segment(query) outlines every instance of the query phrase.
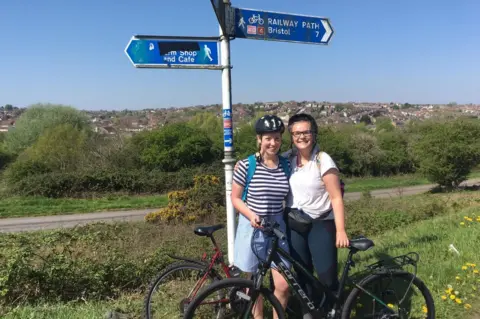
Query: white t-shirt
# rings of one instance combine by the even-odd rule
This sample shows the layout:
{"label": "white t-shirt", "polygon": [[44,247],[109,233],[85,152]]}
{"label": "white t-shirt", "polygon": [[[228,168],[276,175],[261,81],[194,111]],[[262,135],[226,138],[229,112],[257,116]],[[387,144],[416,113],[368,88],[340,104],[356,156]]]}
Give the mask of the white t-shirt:
{"label": "white t-shirt", "polygon": [[[323,217],[327,219],[333,219],[332,208],[330,199],[324,183],[321,178],[329,169],[333,168],[338,169],[332,158],[325,152],[320,152],[320,171],[317,165],[315,157],[316,152],[314,151],[310,160],[307,164],[302,167],[297,167],[297,155],[290,156],[291,167],[290,186],[290,192],[287,201],[287,207],[302,209],[302,210],[313,218]],[[329,216],[324,215],[330,212]]]}

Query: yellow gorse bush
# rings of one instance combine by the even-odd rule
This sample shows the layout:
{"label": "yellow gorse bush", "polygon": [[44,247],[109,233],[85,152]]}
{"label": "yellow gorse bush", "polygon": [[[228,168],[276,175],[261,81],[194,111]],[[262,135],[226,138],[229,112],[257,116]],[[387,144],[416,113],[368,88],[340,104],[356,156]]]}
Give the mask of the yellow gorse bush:
{"label": "yellow gorse bush", "polygon": [[221,208],[216,195],[224,196],[221,189],[220,180],[216,175],[196,175],[193,179],[194,185],[191,189],[168,192],[167,196],[169,201],[167,207],[161,209],[157,211],[150,213],[145,216],[145,220],[152,223],[165,222],[191,223],[210,215],[214,216]]}

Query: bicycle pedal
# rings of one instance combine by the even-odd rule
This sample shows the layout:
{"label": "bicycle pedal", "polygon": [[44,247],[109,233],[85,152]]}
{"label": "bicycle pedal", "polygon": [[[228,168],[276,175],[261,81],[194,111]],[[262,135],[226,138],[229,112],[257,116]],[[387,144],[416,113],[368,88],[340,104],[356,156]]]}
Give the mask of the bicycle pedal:
{"label": "bicycle pedal", "polygon": [[231,266],[229,270],[231,276],[235,278],[235,277],[239,277],[240,276],[242,272],[239,268],[235,266]]}

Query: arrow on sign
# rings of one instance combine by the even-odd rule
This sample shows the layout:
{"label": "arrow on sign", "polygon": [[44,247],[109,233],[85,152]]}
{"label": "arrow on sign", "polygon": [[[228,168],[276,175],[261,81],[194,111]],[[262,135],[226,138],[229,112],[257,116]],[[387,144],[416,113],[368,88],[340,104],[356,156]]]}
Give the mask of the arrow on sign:
{"label": "arrow on sign", "polygon": [[321,42],[326,42],[328,41],[330,37],[333,32],[333,31],[330,25],[327,20],[321,20],[321,22],[325,30],[325,32],[321,40]]}

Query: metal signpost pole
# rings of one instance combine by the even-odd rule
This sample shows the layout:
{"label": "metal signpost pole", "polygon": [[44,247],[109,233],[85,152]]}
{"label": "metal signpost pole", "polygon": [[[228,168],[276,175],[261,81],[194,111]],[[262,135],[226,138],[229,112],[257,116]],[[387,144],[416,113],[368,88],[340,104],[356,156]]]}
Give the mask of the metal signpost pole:
{"label": "metal signpost pole", "polygon": [[[139,35],[132,37],[125,49],[125,53],[136,68],[206,69],[222,71],[222,100],[224,139],[224,156],[226,196],[228,252],[229,264],[234,265],[235,212],[231,200],[233,172],[235,162],[233,140],[230,49],[230,37],[248,39],[291,42],[322,45],[328,45],[333,35],[334,31],[328,18],[250,9],[237,8],[231,7],[230,0],[210,0],[219,23],[220,37],[183,37],[171,36]],[[221,45],[221,56],[218,46],[218,39]]]}
{"label": "metal signpost pole", "polygon": [[[230,264],[233,265],[234,261],[234,245],[236,222],[235,217],[235,213],[231,198],[234,165],[235,163],[233,141],[232,101],[231,86],[230,44],[229,36],[226,30],[225,26],[220,25],[219,28],[220,33],[221,51],[222,81],[222,92],[224,141],[224,157],[223,162],[225,166],[226,205],[227,215],[227,229],[228,251],[228,259]],[[224,5],[227,11],[230,6],[229,0],[224,0]],[[225,10],[221,13],[225,14]],[[223,16],[223,21],[226,21]]]}

